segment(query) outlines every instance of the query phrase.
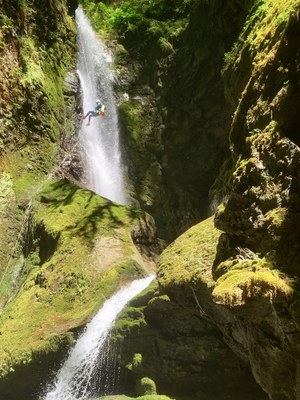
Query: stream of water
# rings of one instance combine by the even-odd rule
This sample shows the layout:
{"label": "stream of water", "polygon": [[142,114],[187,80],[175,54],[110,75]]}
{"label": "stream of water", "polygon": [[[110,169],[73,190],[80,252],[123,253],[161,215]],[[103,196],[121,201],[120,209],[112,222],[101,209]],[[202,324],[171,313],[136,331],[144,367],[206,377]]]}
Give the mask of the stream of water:
{"label": "stream of water", "polygon": [[84,163],[86,167],[86,178],[88,188],[100,195],[121,204],[127,204],[128,202],[125,189],[122,158],[119,137],[119,130],[118,117],[115,97],[113,88],[114,78],[112,70],[109,65],[112,63],[112,58],[107,48],[99,39],[96,35],[87,17],[80,6],[76,11],[76,21],[78,33],[78,43],[79,49],[77,66],[83,93],[83,103],[84,113],[95,108],[96,99],[100,99],[102,104],[106,105],[106,113],[104,117],[99,116],[91,118],[91,126],[86,126],[87,120],[84,120],[80,131],[80,142],[84,155]]}
{"label": "stream of water", "polygon": [[[96,369],[101,352],[105,345],[105,341],[112,327],[117,316],[120,312],[131,299],[145,289],[151,282],[155,276],[150,276],[146,278],[134,281],[129,285],[123,288],[105,302],[103,306],[98,313],[86,327],[84,332],[77,341],[69,356],[59,371],[54,382],[50,387],[47,394],[40,398],[46,400],[85,400],[89,399],[94,389],[93,384],[94,372]],[[98,388],[98,392],[101,392],[101,388]]]}

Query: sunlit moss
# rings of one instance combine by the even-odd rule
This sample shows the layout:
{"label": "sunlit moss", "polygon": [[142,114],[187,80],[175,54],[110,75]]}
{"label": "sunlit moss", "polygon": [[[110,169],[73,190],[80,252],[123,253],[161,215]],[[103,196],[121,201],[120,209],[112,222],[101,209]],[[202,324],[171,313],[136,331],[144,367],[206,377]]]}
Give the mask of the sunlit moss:
{"label": "sunlit moss", "polygon": [[244,304],[248,299],[260,297],[273,301],[280,296],[288,297],[293,294],[292,282],[283,274],[272,268],[272,264],[268,260],[258,258],[254,260],[244,260],[240,261],[234,260],[223,262],[218,268],[227,271],[216,281],[216,285],[212,293],[215,300],[219,303],[234,306]]}
{"label": "sunlit moss", "polygon": [[192,227],[182,235],[162,253],[159,263],[158,272],[158,280],[162,286],[182,285],[186,282],[193,282],[202,281],[209,284],[212,280],[211,275],[211,269],[216,253],[216,248],[221,231],[217,230],[214,226],[213,217],[212,217]]}
{"label": "sunlit moss", "polygon": [[289,17],[299,9],[299,3],[295,0],[260,0],[255,2],[255,5],[246,22],[243,30],[238,41],[234,45],[231,52],[225,54],[225,69],[240,61],[240,55],[242,48],[249,47],[250,51],[254,58],[254,62],[258,65],[262,62],[264,63],[268,61],[266,55],[268,55],[270,38],[273,38],[277,34],[283,32],[289,19]]}

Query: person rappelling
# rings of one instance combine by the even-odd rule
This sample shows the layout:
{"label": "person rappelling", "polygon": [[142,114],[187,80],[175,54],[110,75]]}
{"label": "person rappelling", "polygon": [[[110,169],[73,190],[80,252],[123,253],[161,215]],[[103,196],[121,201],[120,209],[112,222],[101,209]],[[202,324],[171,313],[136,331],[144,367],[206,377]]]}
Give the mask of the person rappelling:
{"label": "person rappelling", "polygon": [[89,126],[91,121],[91,118],[94,117],[100,116],[104,116],[106,111],[106,107],[104,104],[103,105],[99,99],[97,99],[95,109],[93,110],[88,111],[87,113],[82,115],[82,119],[84,119],[88,117],[88,124],[87,122],[86,126]]}

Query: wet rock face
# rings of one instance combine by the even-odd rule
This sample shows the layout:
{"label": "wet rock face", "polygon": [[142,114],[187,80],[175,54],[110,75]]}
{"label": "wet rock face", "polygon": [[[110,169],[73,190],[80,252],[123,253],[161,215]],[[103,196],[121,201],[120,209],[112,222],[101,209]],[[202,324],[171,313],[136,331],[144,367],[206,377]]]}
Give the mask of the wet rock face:
{"label": "wet rock face", "polygon": [[83,112],[82,103],[82,91],[80,85],[80,81],[77,72],[74,70],[68,73],[65,79],[63,91],[68,113],[67,121],[61,141],[58,163],[53,174],[57,179],[61,179],[65,178],[71,181],[75,184],[82,187],[86,186],[85,175],[85,167],[82,155],[82,151],[79,137],[82,120],[81,116]]}

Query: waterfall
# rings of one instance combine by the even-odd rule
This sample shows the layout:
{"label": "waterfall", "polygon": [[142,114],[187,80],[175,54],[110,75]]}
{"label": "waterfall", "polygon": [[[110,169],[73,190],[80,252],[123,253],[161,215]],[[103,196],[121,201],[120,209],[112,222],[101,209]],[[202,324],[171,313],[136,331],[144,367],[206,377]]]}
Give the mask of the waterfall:
{"label": "waterfall", "polygon": [[104,117],[99,116],[92,118],[90,126],[86,126],[86,120],[84,120],[79,134],[79,138],[84,157],[84,162],[86,166],[86,178],[88,188],[100,195],[122,204],[127,204],[128,202],[125,192],[121,152],[119,138],[119,133],[118,116],[113,87],[114,77],[113,72],[108,65],[113,61],[106,47],[99,39],[96,35],[88,19],[80,6],[76,11],[76,21],[78,33],[78,43],[79,49],[77,66],[82,88],[83,96],[83,107],[85,113],[95,108],[96,99],[100,99],[102,103],[106,106],[106,113]]}
{"label": "waterfall", "polygon": [[93,374],[98,363],[99,355],[105,347],[105,341],[111,329],[118,314],[132,298],[138,294],[147,287],[154,278],[154,276],[150,276],[146,278],[137,280],[133,282],[119,291],[108,300],[104,304],[98,313],[86,327],[84,332],[79,338],[70,353],[68,358],[58,372],[54,383],[46,395],[41,398],[45,400],[85,400],[89,399],[91,395]]}

